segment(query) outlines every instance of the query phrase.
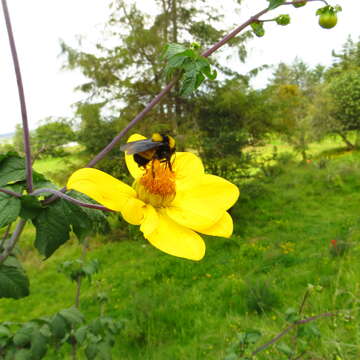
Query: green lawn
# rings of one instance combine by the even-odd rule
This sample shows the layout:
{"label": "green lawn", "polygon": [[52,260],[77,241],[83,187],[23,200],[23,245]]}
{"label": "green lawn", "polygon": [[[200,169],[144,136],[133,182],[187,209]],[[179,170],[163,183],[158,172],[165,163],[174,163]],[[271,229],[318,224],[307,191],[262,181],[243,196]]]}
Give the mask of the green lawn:
{"label": "green lawn", "polygon": [[[283,344],[299,349],[306,340],[306,352],[301,359],[356,360],[360,358],[360,336],[358,307],[360,287],[359,283],[360,229],[359,213],[360,195],[360,154],[355,152],[324,159],[314,156],[327,148],[327,144],[314,150],[313,162],[303,165],[290,161],[277,164],[271,177],[259,177],[241,186],[241,197],[231,212],[235,223],[235,230],[231,239],[206,237],[207,253],[202,262],[193,262],[169,256],[158,251],[145,241],[135,227],[128,227],[114,217],[111,222],[114,230],[110,236],[91,239],[88,257],[99,259],[102,267],[92,283],[84,282],[80,309],[90,318],[98,315],[99,307],[95,298],[99,291],[107,292],[110,300],[106,310],[109,315],[124,321],[124,328],[114,348],[114,359],[128,360],[217,360],[225,358],[238,333],[253,329],[261,331],[262,337],[253,349],[277,334],[286,326],[285,313],[288,308],[299,308],[308,284],[321,285],[321,291],[312,293],[305,305],[303,314],[309,316],[330,311],[342,310],[337,317],[317,320],[316,326],[308,327],[296,343],[293,333],[284,338]],[[31,280],[31,296],[20,300],[0,300],[0,319],[4,321],[26,320],[50,314],[73,304],[76,287],[56,271],[60,262],[80,257],[81,249],[74,240],[62,247],[49,259],[44,261],[31,249],[32,231],[29,225],[25,232],[22,255]],[[258,355],[257,359],[290,359],[274,346]],[[334,251],[332,242],[347,245],[344,254]],[[51,167],[38,162],[38,170]]]}

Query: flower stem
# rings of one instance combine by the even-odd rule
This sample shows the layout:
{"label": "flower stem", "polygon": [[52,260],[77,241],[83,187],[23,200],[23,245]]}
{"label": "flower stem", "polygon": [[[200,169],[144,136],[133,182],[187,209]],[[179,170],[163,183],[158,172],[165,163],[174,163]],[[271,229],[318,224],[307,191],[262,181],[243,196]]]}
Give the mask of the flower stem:
{"label": "flower stem", "polygon": [[26,223],[26,220],[22,219],[20,219],[16,227],[14,232],[11,237],[6,247],[3,252],[0,256],[0,265],[4,262],[11,253],[15,246],[23,230]]}
{"label": "flower stem", "polygon": [[19,193],[15,192],[14,191],[2,188],[0,188],[0,192],[2,192],[9,195],[19,198],[23,196]]}
{"label": "flower stem", "polygon": [[28,122],[26,105],[23,85],[20,68],[12,27],[10,17],[6,0],[1,0],[4,14],[9,41],[12,56],[16,77],[19,97],[21,110],[23,128],[24,148],[26,156],[26,172],[27,188],[28,192],[31,192],[33,188],[32,167],[30,141],[29,129]]}
{"label": "flower stem", "polygon": [[109,212],[113,211],[101,205],[86,203],[71,197],[68,195],[58,190],[56,190],[49,188],[42,188],[37,190],[36,190],[29,195],[36,196],[37,196],[44,193],[51,193],[66,200],[75,204],[83,207],[95,209]]}

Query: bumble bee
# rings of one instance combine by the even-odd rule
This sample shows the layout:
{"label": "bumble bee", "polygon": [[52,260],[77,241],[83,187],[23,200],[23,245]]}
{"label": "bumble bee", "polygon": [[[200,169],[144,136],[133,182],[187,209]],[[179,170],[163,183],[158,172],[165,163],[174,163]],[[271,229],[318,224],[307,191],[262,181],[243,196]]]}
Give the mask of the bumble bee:
{"label": "bumble bee", "polygon": [[146,139],[130,142],[121,146],[119,150],[125,151],[127,155],[133,155],[135,161],[139,167],[145,167],[150,161],[155,159],[161,162],[165,162],[172,172],[171,156],[175,153],[175,141],[173,137],[164,134],[154,133],[150,139]]}

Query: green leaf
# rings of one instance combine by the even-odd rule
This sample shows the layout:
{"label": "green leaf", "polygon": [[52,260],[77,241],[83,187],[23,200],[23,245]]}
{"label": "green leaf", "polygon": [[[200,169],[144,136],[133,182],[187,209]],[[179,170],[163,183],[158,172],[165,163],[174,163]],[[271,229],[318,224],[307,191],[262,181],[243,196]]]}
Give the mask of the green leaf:
{"label": "green leaf", "polygon": [[28,345],[29,343],[30,345],[32,333],[34,329],[32,326],[25,326],[27,325],[26,323],[24,327],[23,327],[14,335],[13,340],[15,346],[19,347],[23,347]]}
{"label": "green leaf", "polygon": [[[93,232],[97,232],[105,234],[109,232],[110,228],[109,224],[107,220],[107,214],[100,210],[93,209],[89,208],[81,207],[74,204],[68,203],[68,205],[72,212],[71,220],[72,218],[72,228],[76,236],[81,240],[86,236]],[[85,195],[81,193],[75,191],[71,191],[67,194],[72,197],[87,203],[98,204],[97,202]]]}
{"label": "green leaf", "polygon": [[276,346],[277,350],[283,353],[288,356],[290,356],[294,355],[294,351],[286,344],[282,342],[282,343],[277,344]]}
{"label": "green leaf", "polygon": [[256,21],[251,23],[251,27],[253,31],[257,37],[263,37],[265,35],[265,31],[262,22],[261,22]]}
{"label": "green leaf", "polygon": [[21,206],[21,200],[15,197],[4,193],[0,193],[0,228],[1,228],[11,223],[16,220],[20,212]]}
{"label": "green leaf", "polygon": [[168,59],[174,56],[187,50],[188,49],[184,46],[180,44],[174,43],[170,43],[165,46],[164,55],[164,57]]}
{"label": "green leaf", "polygon": [[64,318],[58,314],[55,314],[51,320],[50,326],[51,328],[51,330],[55,338],[59,339],[63,339],[65,337],[67,330],[67,324]]}
{"label": "green leaf", "polygon": [[286,1],[284,0],[268,0],[269,2],[269,4],[268,9],[271,10],[276,8],[283,4]]}
{"label": "green leaf", "polygon": [[71,307],[71,308],[61,310],[58,314],[64,318],[69,325],[77,325],[81,324],[84,320],[82,313],[76,308],[75,307]]}
{"label": "green leaf", "polygon": [[86,347],[85,352],[85,354],[88,360],[92,360],[95,359],[96,356],[98,351],[96,344],[91,343]]}
{"label": "green leaf", "polygon": [[35,246],[39,252],[47,258],[63,244],[69,239],[70,227],[71,221],[69,211],[66,203],[63,199],[59,199],[48,207],[43,209],[42,211],[33,221],[36,228],[36,233]]}
{"label": "green leaf", "polygon": [[28,219],[32,220],[37,216],[40,214],[43,209],[43,208],[40,202],[36,197],[29,195],[25,195],[20,198],[21,203],[21,207],[20,216],[24,219],[28,220]]}
{"label": "green leaf", "polygon": [[31,341],[31,348],[30,348],[32,355],[34,359],[40,359],[46,354],[47,350],[47,340],[45,336],[37,329],[35,329],[32,334]]}
{"label": "green leaf", "polygon": [[12,154],[2,159],[0,163],[0,186],[3,186],[12,183],[25,180],[26,179],[25,168],[25,160],[16,155]]}
{"label": "green leaf", "polygon": [[81,344],[85,341],[88,330],[88,328],[87,326],[83,326],[79,328],[78,328],[75,333],[75,337],[78,343]]}
{"label": "green leaf", "polygon": [[29,282],[28,278],[25,273],[21,268],[12,266],[7,266],[3,264],[0,267],[0,298],[11,298],[18,299],[29,295]]}
{"label": "green leaf", "polygon": [[32,360],[32,354],[30,350],[28,349],[21,349],[15,352],[14,360]]}
{"label": "green leaf", "polygon": [[98,358],[102,360],[110,360],[112,359],[111,354],[111,348],[106,342],[102,342],[97,345],[98,354]]}
{"label": "green leaf", "polygon": [[8,327],[3,325],[0,325],[0,338],[5,337],[7,338],[11,336],[11,333]]}
{"label": "green leaf", "polygon": [[[34,190],[42,188],[48,188],[57,189],[57,186],[54,184],[49,180],[42,174],[35,171],[33,171],[33,186]],[[50,193],[44,193],[41,195],[46,196],[53,195]]]}

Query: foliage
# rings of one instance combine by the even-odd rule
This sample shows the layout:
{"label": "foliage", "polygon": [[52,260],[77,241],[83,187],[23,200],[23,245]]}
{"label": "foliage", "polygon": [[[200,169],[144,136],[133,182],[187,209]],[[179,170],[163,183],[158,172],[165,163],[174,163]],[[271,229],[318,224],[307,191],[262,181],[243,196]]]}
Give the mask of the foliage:
{"label": "foliage", "polygon": [[180,91],[180,95],[184,96],[191,95],[202,83],[206,77],[210,80],[215,80],[217,74],[216,70],[211,71],[209,60],[198,53],[200,46],[197,44],[192,44],[191,48],[188,49],[182,45],[176,44],[168,44],[165,49],[164,56],[168,61],[164,70],[169,79],[177,72],[175,71],[180,71],[182,84]]}
{"label": "foliage", "polygon": [[[107,231],[106,217],[101,211],[79,207],[60,199],[51,204],[47,205],[38,198],[29,194],[24,194],[25,184],[25,161],[17,153],[0,154],[0,187],[17,193],[20,197],[15,197],[6,193],[0,192],[0,209],[2,209],[0,217],[0,227],[10,226],[19,216],[25,220],[31,220],[36,229],[35,246],[42,255],[49,257],[55,250],[69,239],[70,230],[74,232],[80,241],[90,233],[98,231]],[[9,265],[7,259],[0,267],[0,274],[2,286],[0,290],[0,297],[12,297],[17,298],[29,295],[28,280],[13,253],[12,260]],[[43,175],[33,172],[34,190],[43,187],[55,187]],[[70,193],[73,197],[93,203],[94,201],[81,194]],[[12,240],[8,237],[4,237],[1,247]]]}
{"label": "foliage", "polygon": [[75,140],[75,134],[70,125],[65,119],[55,119],[49,118],[44,120],[42,125],[38,126],[34,132],[32,142],[33,151],[37,152],[41,154],[53,156],[61,156],[64,152],[63,146]]}
{"label": "foliage", "polygon": [[359,80],[360,70],[353,70],[351,71],[345,72],[332,80],[329,85],[328,89],[333,105],[333,112],[331,116],[339,120],[345,130],[360,130],[360,78]]}
{"label": "foliage", "polygon": [[[143,13],[135,1],[131,2],[117,0],[112,2],[111,14],[106,25],[107,34],[111,33],[111,40],[96,45],[94,52],[87,52],[62,44],[65,66],[69,69],[80,69],[89,81],[77,87],[87,96],[85,100],[77,105],[76,115],[80,130],[79,141],[84,144],[89,152],[95,153],[109,142],[109,137],[120,131],[161,89],[168,80],[168,76],[177,69],[185,70],[183,77],[184,88],[180,91],[180,84],[175,85],[174,89],[148,116],[148,121],[138,125],[137,132],[147,134],[155,132],[190,135],[188,130],[193,122],[195,105],[181,95],[187,95],[201,84],[203,76],[214,78],[216,73],[210,69],[208,61],[199,55],[199,50],[219,40],[226,32],[219,27],[218,20],[222,17],[219,6],[213,7],[201,1],[177,0],[153,1],[156,14],[150,17]],[[244,43],[252,35],[245,33],[229,43],[244,61],[246,54]],[[221,65],[214,59],[214,67],[232,77],[238,76],[234,70]],[[189,38],[197,42],[196,49],[189,44]],[[181,53],[174,53],[171,48],[179,47]],[[160,56],[167,45],[169,47],[164,57]],[[181,150],[183,141],[178,138],[178,148]]]}
{"label": "foliage", "polygon": [[[79,351],[85,355],[86,359],[111,359],[112,348],[115,343],[115,337],[123,327],[123,323],[110,317],[105,316],[101,309],[101,315],[87,322],[84,316],[77,307],[73,307],[63,309],[51,316],[44,316],[22,323],[16,323],[6,322],[0,323],[0,356],[5,359],[24,359],[39,360],[44,358],[48,354],[53,357],[59,358],[63,352],[62,348],[71,346],[76,355]],[[65,262],[61,268],[73,280],[86,276],[90,279],[98,270],[98,264],[96,260],[85,263],[82,261]],[[0,291],[5,287],[7,279],[3,276],[7,274],[2,269],[0,276],[2,285]],[[103,297],[97,299],[102,309]],[[14,292],[17,287],[13,286]]]}
{"label": "foliage", "polygon": [[[98,317],[99,305],[96,299],[99,289],[108,293],[108,315],[115,319],[123,319],[123,329],[112,350],[113,358],[143,359],[147,357],[163,360],[176,357],[193,359],[194,355],[211,360],[223,359],[229,347],[236,342],[237,335],[252,329],[261,332],[261,338],[248,349],[253,350],[275,336],[290,323],[286,318],[288,309],[300,304],[308,283],[322,286],[323,290],[312,297],[305,307],[304,316],[339,309],[340,313],[336,318],[315,321],[321,337],[314,337],[308,346],[308,357],[330,359],[337,356],[351,360],[357,359],[357,350],[345,344],[359,345],[359,337],[357,303],[353,301],[357,290],[357,282],[360,272],[357,260],[360,254],[358,243],[360,226],[358,216],[360,163],[358,152],[339,153],[333,148],[342,146],[339,140],[330,140],[321,144],[312,144],[312,162],[300,167],[294,162],[287,162],[281,174],[271,177],[258,176],[241,186],[241,201],[230,211],[235,219],[235,232],[231,239],[207,239],[209,254],[201,263],[195,264],[179,260],[156,251],[139,236],[124,234],[114,222],[115,231],[111,235],[113,241],[109,242],[108,235],[89,238],[89,258],[84,264],[97,258],[101,265],[101,272],[94,274],[91,283],[84,281],[82,288],[81,311],[89,321]],[[31,296],[19,300],[1,299],[0,318],[24,322],[58,312],[72,302],[75,282],[64,281],[64,276],[58,272],[61,263],[75,259],[81,255],[81,248],[72,240],[43,263],[32,249],[34,231],[29,225],[24,235],[25,265],[31,279]],[[271,309],[260,314],[250,311],[244,293],[260,279],[281,299]],[[332,239],[341,239],[353,245],[341,256],[333,256],[330,251]],[[257,355],[260,360],[288,358],[274,346]],[[318,168],[320,152],[328,147],[334,150],[326,155],[329,159],[325,168]],[[70,350],[65,343],[60,355],[67,360]],[[277,139],[271,139],[280,149],[292,150]],[[294,332],[281,340],[292,348],[292,337]],[[49,350],[46,358],[55,358]],[[264,152],[272,151],[268,145]]]}
{"label": "foliage", "polygon": [[200,152],[208,168],[214,173],[231,178],[232,169],[241,167],[249,161],[248,157],[243,153],[243,149],[247,146],[256,146],[266,135],[272,126],[271,121],[271,108],[267,106],[265,94],[261,91],[250,90],[242,81],[234,80],[228,82],[223,86],[214,87],[212,91],[205,94],[199,99],[199,111],[196,124],[199,131],[198,141]]}
{"label": "foliage", "polygon": [[[32,144],[33,159],[35,159],[45,155],[50,156],[60,156],[64,155],[64,150],[63,146],[71,142],[76,140],[75,134],[67,120],[60,118],[48,118],[43,120],[42,124],[32,131],[30,136],[31,146]],[[13,140],[14,147],[20,154],[24,155],[23,140],[23,133],[21,125],[17,125]]]}

